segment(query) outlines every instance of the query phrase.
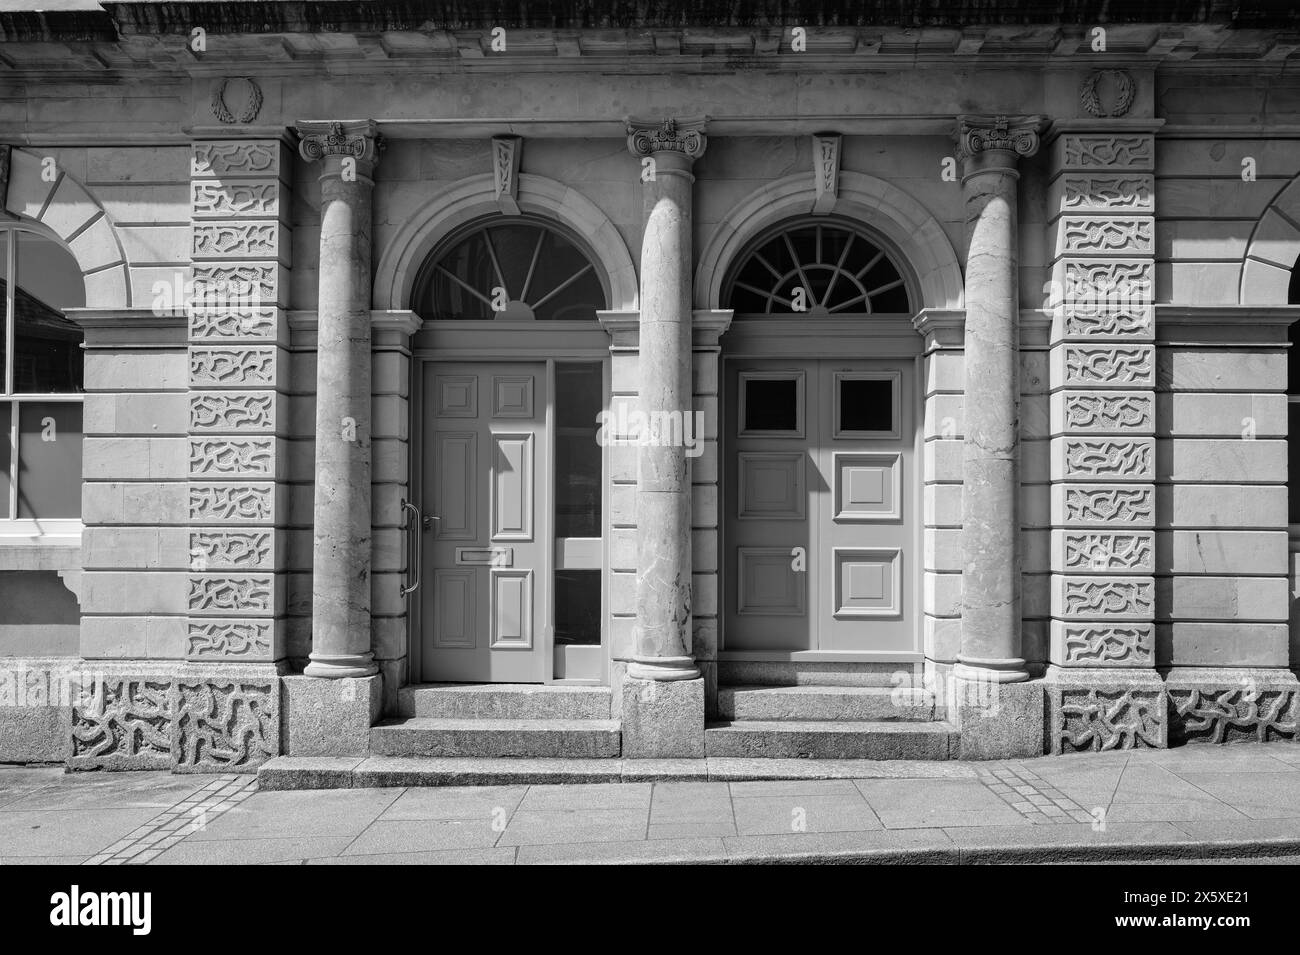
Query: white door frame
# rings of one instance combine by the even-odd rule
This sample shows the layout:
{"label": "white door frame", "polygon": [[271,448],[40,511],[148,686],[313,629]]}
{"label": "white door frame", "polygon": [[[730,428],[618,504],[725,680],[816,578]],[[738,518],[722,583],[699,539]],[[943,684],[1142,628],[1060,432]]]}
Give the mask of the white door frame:
{"label": "white door frame", "polygon": [[[426,398],[423,386],[425,364],[488,361],[545,363],[549,398],[545,421],[547,450],[551,473],[545,476],[544,497],[548,513],[547,527],[553,522],[555,444],[554,405],[555,363],[573,361],[600,362],[602,369],[603,404],[608,407],[611,383],[610,336],[599,324],[586,322],[531,321],[429,321],[412,341],[410,399],[410,498],[416,501],[423,486],[424,412]],[[554,596],[555,544],[553,536],[544,550],[545,618],[542,626],[545,684],[600,685],[609,684],[611,643],[608,627],[609,583],[609,534],[602,533],[601,560],[601,680],[556,680],[554,674]],[[423,683],[423,642],[424,587],[411,594],[407,617],[408,683]],[[609,503],[608,447],[602,449],[602,530],[607,523]],[[423,547],[423,529],[416,529],[417,541],[408,544]]]}

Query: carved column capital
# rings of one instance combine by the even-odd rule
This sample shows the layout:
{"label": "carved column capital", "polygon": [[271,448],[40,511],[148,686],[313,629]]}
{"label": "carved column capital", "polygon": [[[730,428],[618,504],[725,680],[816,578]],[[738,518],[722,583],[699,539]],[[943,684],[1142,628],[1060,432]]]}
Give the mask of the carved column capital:
{"label": "carved column capital", "polygon": [[678,154],[692,161],[703,155],[707,142],[704,132],[708,117],[698,117],[687,119],[669,117],[659,122],[627,120],[628,147],[632,154],[639,157],[651,156],[662,153]]}
{"label": "carved column capital", "polygon": [[299,121],[295,127],[300,136],[299,153],[307,162],[338,160],[352,157],[356,162],[360,172],[367,173],[377,164],[384,143],[378,133],[376,123],[370,119],[349,121]]}
{"label": "carved column capital", "polygon": [[1020,158],[1035,155],[1040,145],[1039,132],[1046,122],[1042,116],[978,116],[962,115],[957,118],[955,137],[958,157],[967,168],[967,172],[974,171],[971,167],[985,168],[994,166],[1013,167]]}

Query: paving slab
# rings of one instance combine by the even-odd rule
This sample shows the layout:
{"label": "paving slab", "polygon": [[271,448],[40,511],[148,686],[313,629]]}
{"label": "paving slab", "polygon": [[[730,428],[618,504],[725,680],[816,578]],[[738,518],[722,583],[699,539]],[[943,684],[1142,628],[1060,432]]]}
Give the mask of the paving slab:
{"label": "paving slab", "polygon": [[861,796],[856,793],[852,796],[840,795],[811,796],[807,795],[792,795],[748,798],[735,801],[735,822],[738,835],[754,835],[811,832],[857,832],[883,829],[880,820]]}
{"label": "paving slab", "polygon": [[449,849],[443,850],[397,853],[360,854],[308,859],[304,861],[308,865],[511,865],[515,863],[516,849],[510,848]]}
{"label": "paving slab", "polygon": [[447,787],[406,789],[379,817],[379,821],[469,819],[490,818],[503,815],[507,817],[517,809],[528,788],[523,786],[509,787],[489,786],[485,787]]}
{"label": "paving slab", "polygon": [[644,809],[604,809],[529,811],[520,809],[512,816],[506,829],[500,835],[497,845],[539,845],[572,842],[602,842],[627,841],[645,837],[648,824],[648,806]]}
{"label": "paving slab", "polygon": [[1181,777],[1191,785],[1252,818],[1260,819],[1300,817],[1300,776],[1289,773],[1217,772],[1182,772]]}
{"label": "paving slab", "polygon": [[583,865],[600,864],[670,863],[679,862],[727,861],[728,853],[724,840],[718,837],[693,838],[646,841],[636,840],[519,846],[516,860],[518,864],[579,864]]}
{"label": "paving slab", "polygon": [[189,837],[190,841],[241,839],[260,839],[276,837],[356,837],[399,797],[400,791],[380,789],[358,790],[257,793],[209,822]]}
{"label": "paving slab", "polygon": [[490,816],[472,819],[378,821],[370,825],[346,846],[343,855],[367,855],[452,849],[483,848],[493,847],[501,834],[500,825]]}
{"label": "paving slab", "polygon": [[339,855],[352,840],[347,837],[295,837],[291,838],[263,838],[196,841],[192,839],[182,841],[153,859],[149,864],[168,865],[224,865],[267,864],[279,862],[301,862],[307,859]]}
{"label": "paving slab", "polygon": [[5,856],[93,855],[135,830],[157,814],[157,808],[128,809],[0,811],[0,844]]}
{"label": "paving slab", "polygon": [[546,786],[531,786],[519,806],[519,811],[606,809],[631,809],[648,811],[651,800],[652,784],[648,783],[614,784],[593,784],[575,788]]}

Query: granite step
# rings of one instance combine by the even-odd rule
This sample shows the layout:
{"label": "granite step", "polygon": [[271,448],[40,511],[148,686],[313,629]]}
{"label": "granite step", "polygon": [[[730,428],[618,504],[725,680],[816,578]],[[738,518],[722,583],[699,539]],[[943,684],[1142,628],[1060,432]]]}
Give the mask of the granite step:
{"label": "granite step", "polygon": [[613,720],[513,719],[447,719],[424,717],[406,717],[381,721],[370,729],[370,750],[373,755],[447,757],[533,757],[618,758],[622,752],[620,722]]}
{"label": "granite step", "polygon": [[890,760],[894,759],[943,760],[955,757],[959,730],[947,721],[799,721],[731,720],[706,724],[705,745],[707,758],[722,757]]}
{"label": "granite step", "polygon": [[720,686],[718,690],[719,718],[730,721],[775,721],[779,720],[820,721],[907,721],[926,722],[944,719],[944,707],[937,705],[934,698],[897,688],[869,686],[794,685],[790,686],[745,685],[741,686]]}
{"label": "granite step", "polygon": [[398,694],[398,715],[444,719],[500,719],[607,720],[611,718],[612,696],[609,686],[568,686],[525,684],[424,684],[402,687]]}

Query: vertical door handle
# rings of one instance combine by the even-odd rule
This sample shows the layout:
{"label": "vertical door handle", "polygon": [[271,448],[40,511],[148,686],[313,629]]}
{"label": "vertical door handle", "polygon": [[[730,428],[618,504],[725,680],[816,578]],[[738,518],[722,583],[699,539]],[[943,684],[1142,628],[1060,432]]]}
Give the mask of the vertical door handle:
{"label": "vertical door handle", "polygon": [[[413,583],[403,585],[400,589],[400,596],[405,598],[419,589],[422,575],[422,541],[416,533],[413,560],[414,566]],[[430,518],[422,518],[418,506],[412,502],[402,499],[401,504],[402,511],[408,511],[414,514],[417,528],[427,527]],[[405,524],[409,527],[409,521]]]}

